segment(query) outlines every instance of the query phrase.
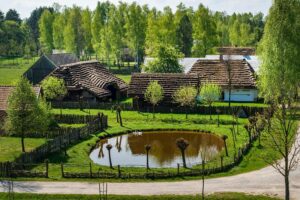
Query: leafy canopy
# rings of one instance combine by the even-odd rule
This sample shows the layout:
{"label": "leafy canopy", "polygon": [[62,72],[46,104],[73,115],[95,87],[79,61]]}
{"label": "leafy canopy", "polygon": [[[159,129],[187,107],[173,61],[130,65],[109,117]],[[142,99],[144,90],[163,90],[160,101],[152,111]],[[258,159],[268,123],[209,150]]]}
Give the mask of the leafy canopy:
{"label": "leafy canopy", "polygon": [[155,56],[154,60],[149,62],[148,64],[144,66],[144,70],[145,72],[156,73],[179,73],[183,72],[183,68],[179,63],[178,59],[182,58],[183,57],[182,53],[178,52],[175,48],[171,46],[159,45],[155,54]]}
{"label": "leafy canopy", "polygon": [[39,101],[28,80],[22,77],[17,83],[15,88],[10,95],[8,101],[8,107],[7,112],[8,116],[6,122],[5,128],[9,133],[14,134],[20,135],[23,137],[27,134],[36,132],[41,131],[41,132],[46,131],[49,125],[49,108],[45,101],[41,100]]}
{"label": "leafy canopy", "polygon": [[148,86],[145,93],[145,99],[153,105],[155,106],[156,105],[162,100],[164,96],[163,95],[164,92],[162,86],[156,81],[151,81]]}
{"label": "leafy canopy", "polygon": [[42,81],[42,87],[44,95],[46,99],[60,99],[64,97],[67,93],[67,88],[66,90],[65,84],[63,79],[56,78],[56,77],[51,76],[46,79]]}
{"label": "leafy canopy", "polygon": [[201,86],[200,95],[201,101],[205,104],[211,105],[214,102],[219,100],[221,94],[221,90],[219,86],[213,83],[206,82],[202,87]]}
{"label": "leafy canopy", "polygon": [[196,98],[197,92],[196,88],[195,88],[191,86],[182,86],[182,87],[175,91],[174,95],[173,96],[174,101],[182,106],[193,106],[195,102]]}

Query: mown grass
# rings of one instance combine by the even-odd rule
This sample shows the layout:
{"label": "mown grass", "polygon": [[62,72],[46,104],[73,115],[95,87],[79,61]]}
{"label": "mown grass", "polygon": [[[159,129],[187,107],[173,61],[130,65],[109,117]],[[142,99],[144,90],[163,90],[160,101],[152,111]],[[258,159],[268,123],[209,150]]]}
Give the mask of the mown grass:
{"label": "mown grass", "polygon": [[[12,161],[22,153],[21,150],[21,139],[17,137],[0,137],[0,162],[8,161]],[[38,139],[32,138],[26,138],[25,141],[25,145],[26,151],[29,151],[38,147],[46,142],[46,140],[42,138],[36,138]]]}
{"label": "mown grass", "polygon": [[38,58],[33,58],[29,59],[21,58],[10,59],[6,58],[0,58],[0,85],[14,85],[21,76],[28,68],[32,66],[32,65],[37,59]]}
{"label": "mown grass", "polygon": [[130,75],[116,74],[117,77],[121,79],[128,84],[129,84],[131,79],[131,75]]}
{"label": "mown grass", "polygon": [[[14,199],[31,200],[79,200],[77,199],[84,200],[98,200],[100,195],[70,195],[36,194],[31,194],[23,193],[25,194],[14,193]],[[134,195],[130,196],[126,195],[108,195],[108,199],[113,200],[193,200],[200,199],[200,195],[170,195],[142,196]],[[279,198],[272,197],[260,195],[254,195],[239,193],[227,192],[229,193],[218,193],[207,195],[204,199],[211,200],[278,200]],[[8,199],[8,193],[0,193],[0,200],[4,200]]]}

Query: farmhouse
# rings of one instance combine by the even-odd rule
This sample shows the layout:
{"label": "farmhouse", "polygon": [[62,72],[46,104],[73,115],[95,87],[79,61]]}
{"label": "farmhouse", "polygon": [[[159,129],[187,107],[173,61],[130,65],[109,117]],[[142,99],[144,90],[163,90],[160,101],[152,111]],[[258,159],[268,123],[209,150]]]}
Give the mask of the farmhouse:
{"label": "farmhouse", "polygon": [[[220,52],[219,59],[200,59],[193,65],[191,69],[188,73],[194,73],[198,74],[200,79],[201,83],[208,82],[212,82],[219,85],[222,89],[222,100],[227,101],[229,100],[229,95],[231,101],[246,102],[252,102],[257,100],[258,92],[256,86],[256,82],[255,77],[254,70],[249,62],[242,57],[253,55],[255,52],[253,48],[240,48],[224,47],[217,50]],[[230,93],[230,84],[231,86],[231,96]]]}
{"label": "farmhouse", "polygon": [[127,92],[128,86],[125,82],[114,75],[107,70],[104,65],[101,64],[97,61],[87,61],[83,62],[78,62],[61,66],[53,71],[50,75],[60,78],[64,79],[68,92],[67,97],[63,100],[70,101],[77,101],[81,99],[89,102],[106,101],[110,100],[115,100],[125,96]]}
{"label": "farmhouse", "polygon": [[131,81],[129,86],[128,95],[129,96],[134,98],[134,103],[139,102],[139,105],[142,105],[146,103],[144,97],[145,92],[148,86],[151,81],[158,81],[158,82],[162,87],[164,91],[164,98],[162,102],[159,104],[165,105],[169,104],[173,102],[172,96],[174,95],[174,92],[182,86],[187,86],[187,85],[196,87],[196,89],[199,85],[198,75],[194,74],[190,73],[191,74],[175,73],[134,73],[132,76]]}
{"label": "farmhouse", "polygon": [[73,54],[65,53],[58,53],[56,54],[51,54],[47,55],[45,54],[40,57],[24,74],[24,75],[33,85],[38,84],[48,75],[57,68],[62,65],[77,62],[80,60]]}

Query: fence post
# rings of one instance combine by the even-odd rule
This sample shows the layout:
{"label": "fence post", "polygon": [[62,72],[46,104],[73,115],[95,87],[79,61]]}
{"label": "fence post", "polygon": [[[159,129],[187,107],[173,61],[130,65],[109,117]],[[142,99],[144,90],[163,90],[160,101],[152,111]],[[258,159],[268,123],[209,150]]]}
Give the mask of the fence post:
{"label": "fence post", "polygon": [[46,172],[45,175],[46,178],[49,178],[48,173],[49,175],[49,161],[47,158],[45,161]]}
{"label": "fence post", "polygon": [[90,161],[89,166],[90,173],[90,177],[91,179],[93,175],[92,172],[92,163]]}
{"label": "fence post", "polygon": [[121,178],[121,172],[120,165],[118,165],[118,178]]}
{"label": "fence post", "polygon": [[64,167],[62,162],[61,164],[61,170],[62,178],[64,178]]}
{"label": "fence post", "polygon": [[180,165],[181,164],[177,163],[177,174],[179,177],[180,169]]}

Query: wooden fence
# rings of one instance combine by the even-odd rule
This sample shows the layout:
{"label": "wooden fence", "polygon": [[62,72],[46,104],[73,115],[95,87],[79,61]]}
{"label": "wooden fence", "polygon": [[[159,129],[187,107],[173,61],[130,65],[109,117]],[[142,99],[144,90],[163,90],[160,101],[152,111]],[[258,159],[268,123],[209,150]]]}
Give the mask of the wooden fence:
{"label": "wooden fence", "polygon": [[[232,112],[243,111],[247,117],[255,115],[255,113],[263,113],[265,109],[264,107],[239,106],[231,106],[231,109],[227,106],[212,106],[210,111],[210,108],[206,106],[196,106],[188,109],[188,114],[203,114],[207,115],[211,113],[212,114],[218,114],[218,110],[220,114],[232,114]],[[52,107],[57,108],[67,108],[72,109],[76,108],[93,109],[114,109],[117,105],[116,103],[104,102],[97,102],[89,103],[85,102],[80,104],[79,102],[70,102],[72,101],[66,102],[66,101],[61,103],[53,101],[52,103]],[[186,114],[186,108],[178,106],[166,106],[160,105],[155,107],[155,112],[160,113],[167,113]],[[124,110],[131,111],[137,111],[137,106],[131,103],[120,103],[120,107]],[[152,112],[152,106],[140,106],[139,109],[140,112]]]}

